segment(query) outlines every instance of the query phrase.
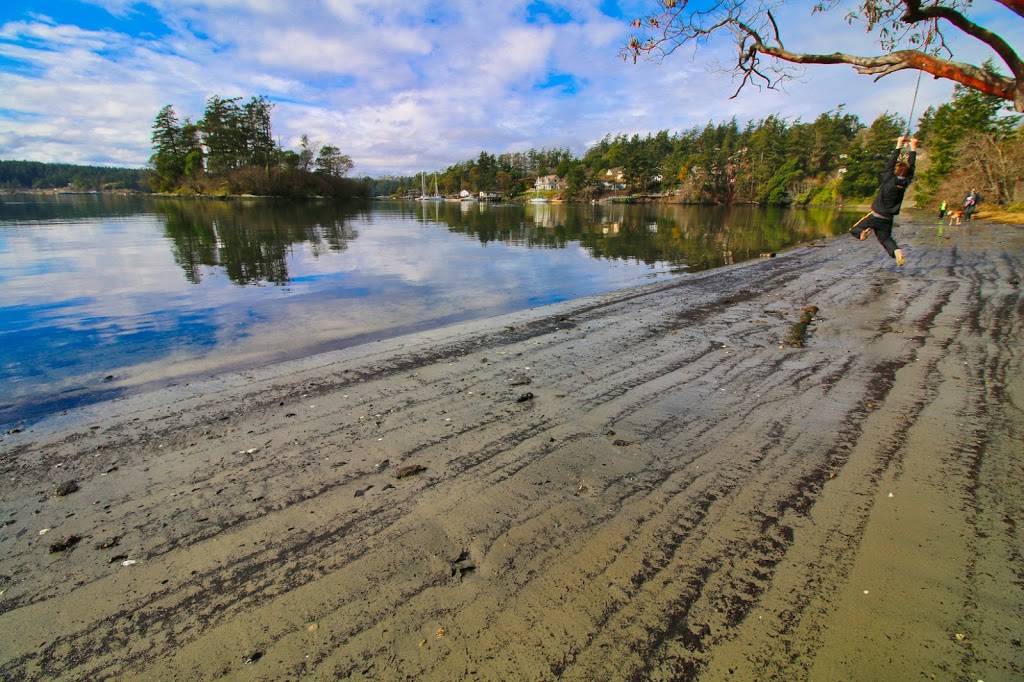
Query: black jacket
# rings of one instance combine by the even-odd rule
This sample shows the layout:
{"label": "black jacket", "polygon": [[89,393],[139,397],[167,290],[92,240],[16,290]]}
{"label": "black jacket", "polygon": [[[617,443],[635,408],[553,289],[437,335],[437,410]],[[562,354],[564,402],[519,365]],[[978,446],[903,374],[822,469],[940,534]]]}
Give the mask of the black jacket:
{"label": "black jacket", "polygon": [[913,177],[915,168],[916,152],[910,151],[908,160],[909,170],[904,178],[899,178],[893,173],[901,151],[898,147],[892,151],[881,175],[879,191],[870,208],[877,213],[887,216],[899,215],[905,192]]}

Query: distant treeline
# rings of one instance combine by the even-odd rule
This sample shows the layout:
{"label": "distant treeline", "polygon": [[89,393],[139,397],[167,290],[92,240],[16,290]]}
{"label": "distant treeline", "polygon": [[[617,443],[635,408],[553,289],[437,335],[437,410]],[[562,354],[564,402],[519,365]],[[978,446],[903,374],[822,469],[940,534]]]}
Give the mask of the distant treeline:
{"label": "distant treeline", "polygon": [[121,190],[150,191],[149,170],[141,168],[136,169],[111,167],[76,165],[60,163],[47,163],[32,161],[8,161],[0,160],[0,189],[12,189],[16,190],[68,188],[81,191],[106,190]]}
{"label": "distant treeline", "polygon": [[[563,148],[496,155],[483,152],[477,157],[425,176],[431,190],[435,175],[441,193],[492,191],[508,194],[531,190],[537,177],[558,175],[558,194],[569,200],[588,200],[611,194],[662,194],[677,202],[714,204],[755,203],[765,205],[831,205],[869,201],[877,189],[879,172],[897,137],[908,132],[907,120],[886,111],[868,125],[839,107],[809,122],[788,120],[775,114],[741,125],[735,119],[675,132],[666,131],[644,135],[608,135],[577,158]],[[1013,205],[1024,201],[1024,134],[1020,116],[1010,113],[1006,101],[957,85],[950,102],[926,110],[911,128],[922,144],[914,190],[917,202],[958,201],[971,188],[981,191],[992,204]],[[395,194],[418,194],[424,177],[388,178]]]}

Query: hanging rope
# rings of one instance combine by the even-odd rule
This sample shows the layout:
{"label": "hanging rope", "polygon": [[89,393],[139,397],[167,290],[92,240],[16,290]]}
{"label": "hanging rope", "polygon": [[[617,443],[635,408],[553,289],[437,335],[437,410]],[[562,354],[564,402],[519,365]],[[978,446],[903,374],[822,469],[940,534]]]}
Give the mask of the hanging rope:
{"label": "hanging rope", "polygon": [[911,128],[913,120],[914,109],[915,107],[922,75],[923,75],[923,71],[919,70],[917,82],[915,89],[910,112],[907,122],[907,131],[906,136],[908,139],[911,135]]}

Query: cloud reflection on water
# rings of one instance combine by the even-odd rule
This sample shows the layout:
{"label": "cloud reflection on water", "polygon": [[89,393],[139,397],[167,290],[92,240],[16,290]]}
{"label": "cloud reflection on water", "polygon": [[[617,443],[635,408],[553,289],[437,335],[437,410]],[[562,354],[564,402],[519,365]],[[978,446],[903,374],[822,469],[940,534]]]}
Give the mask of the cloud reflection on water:
{"label": "cloud reflection on water", "polygon": [[598,293],[747,258],[842,229],[840,214],[739,209],[726,211],[688,207],[496,206],[381,204],[350,206],[319,202],[213,201],[97,196],[49,197],[0,204],[0,378],[8,390],[0,411],[0,423],[88,400],[93,391],[114,392],[293,357],[368,340]]}

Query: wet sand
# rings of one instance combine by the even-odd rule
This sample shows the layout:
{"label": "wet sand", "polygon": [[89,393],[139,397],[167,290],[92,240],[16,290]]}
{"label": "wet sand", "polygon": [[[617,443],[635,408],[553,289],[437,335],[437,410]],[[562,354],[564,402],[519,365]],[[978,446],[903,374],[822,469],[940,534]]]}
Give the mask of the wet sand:
{"label": "wet sand", "polygon": [[[898,269],[876,243],[837,238],[756,262],[236,374],[70,412],[3,436],[0,448],[0,677],[9,680],[983,680],[991,682],[1024,678],[1024,367],[1023,226],[985,223],[938,231],[921,215],[896,230],[910,261]],[[790,338],[805,309],[809,319],[801,348]]]}

